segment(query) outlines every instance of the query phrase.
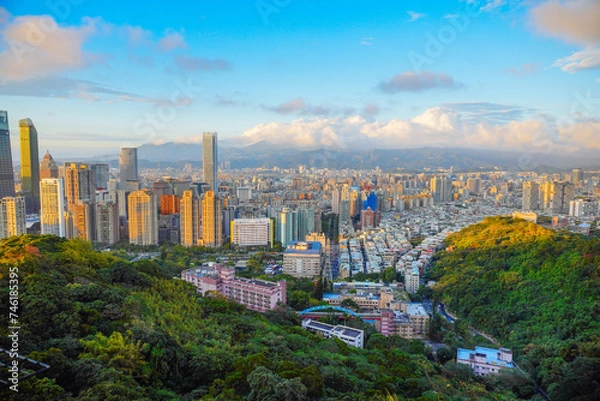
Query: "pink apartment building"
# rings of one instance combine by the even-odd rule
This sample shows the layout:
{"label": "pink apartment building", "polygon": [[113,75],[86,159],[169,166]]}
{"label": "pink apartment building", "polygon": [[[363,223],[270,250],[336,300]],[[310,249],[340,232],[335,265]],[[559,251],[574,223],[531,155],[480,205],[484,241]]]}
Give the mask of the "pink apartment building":
{"label": "pink apartment building", "polygon": [[273,282],[257,279],[250,279],[235,276],[235,269],[226,266],[218,265],[213,266],[202,266],[195,268],[186,270],[181,273],[182,279],[191,283],[196,286],[199,292],[204,295],[209,291],[216,291],[224,295],[229,299],[244,305],[249,309],[261,312],[274,309],[278,303],[286,304],[286,281]]}

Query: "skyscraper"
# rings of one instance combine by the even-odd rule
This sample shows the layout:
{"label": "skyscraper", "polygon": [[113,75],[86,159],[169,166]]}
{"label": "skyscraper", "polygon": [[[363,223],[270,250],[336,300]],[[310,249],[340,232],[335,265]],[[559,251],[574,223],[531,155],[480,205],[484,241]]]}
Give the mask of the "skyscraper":
{"label": "skyscraper", "polygon": [[528,181],[523,183],[522,210],[538,210],[540,206],[540,186],[536,182]]}
{"label": "skyscraper", "polygon": [[26,227],[26,212],[25,199],[22,197],[3,197],[0,202],[0,238],[4,238],[16,235],[24,234],[27,232]]}
{"label": "skyscraper", "polygon": [[[201,233],[200,228],[200,202],[199,198],[193,190],[184,191],[180,201],[180,234],[181,238],[180,241],[181,245],[189,247],[197,245]],[[162,195],[166,197],[170,195]]]}
{"label": "skyscraper", "polygon": [[120,159],[120,181],[122,185],[128,181],[138,181],[138,165],[137,148],[121,148]]}
{"label": "skyscraper", "polygon": [[96,219],[96,236],[95,240],[100,243],[106,245],[111,245],[120,240],[119,231],[119,211],[118,204],[114,202],[104,202],[96,204],[96,211],[95,215]]}
{"label": "skyscraper", "polygon": [[221,207],[219,199],[215,195],[213,191],[207,191],[202,201],[202,239],[204,246],[217,247],[222,245],[222,240]]}
{"label": "skyscraper", "polygon": [[96,183],[97,188],[107,189],[109,178],[109,165],[106,163],[95,163],[90,165],[90,169],[94,171]]}
{"label": "skyscraper", "polygon": [[208,183],[211,190],[216,194],[218,194],[217,168],[218,164],[217,139],[217,132],[203,132],[203,175],[204,181]]}
{"label": "skyscraper", "polygon": [[38,213],[40,210],[40,156],[39,156],[37,131],[30,118],[25,118],[19,121],[19,126],[21,142],[21,189],[25,198],[25,205],[28,213]]}
{"label": "skyscraper", "polygon": [[130,193],[127,199],[128,203],[129,219],[128,223],[129,227],[129,242],[138,245],[158,245],[158,227],[157,204],[156,196],[153,192],[146,190],[140,190]]}
{"label": "skyscraper", "polygon": [[66,237],[65,218],[65,205],[63,179],[53,178],[46,178],[41,180],[40,187],[41,208],[40,212],[41,234],[51,234],[63,237]]}
{"label": "skyscraper", "polygon": [[68,209],[81,201],[86,201],[95,202],[95,197],[96,185],[95,174],[88,164],[80,163],[73,163],[65,163],[65,193]]}
{"label": "skyscraper", "polygon": [[53,178],[58,178],[58,166],[51,155],[47,152],[44,156],[40,164],[40,180],[44,179]]}
{"label": "skyscraper", "polygon": [[0,110],[0,199],[7,197],[11,197],[15,195],[14,184],[13,165],[11,147],[7,112]]}
{"label": "skyscraper", "polygon": [[572,182],[577,185],[578,184],[583,181],[584,173],[582,169],[580,168],[576,168],[572,170]]}

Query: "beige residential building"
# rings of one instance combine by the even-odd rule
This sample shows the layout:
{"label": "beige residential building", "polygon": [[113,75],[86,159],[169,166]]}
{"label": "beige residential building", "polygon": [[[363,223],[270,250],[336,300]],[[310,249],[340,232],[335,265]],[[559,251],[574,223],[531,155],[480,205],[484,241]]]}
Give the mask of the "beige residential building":
{"label": "beige residential building", "polygon": [[214,247],[218,247],[223,244],[222,235],[221,212],[221,206],[220,201],[213,191],[207,191],[202,201],[202,244],[205,246]]}
{"label": "beige residential building", "polygon": [[127,199],[128,201],[129,217],[128,221],[129,233],[129,242],[138,245],[158,245],[158,226],[157,203],[156,196],[152,191],[146,190],[140,190],[130,193]]}
{"label": "beige residential building", "polygon": [[200,219],[200,199],[193,190],[185,190],[180,200],[180,244],[188,247],[198,245],[201,232]]}

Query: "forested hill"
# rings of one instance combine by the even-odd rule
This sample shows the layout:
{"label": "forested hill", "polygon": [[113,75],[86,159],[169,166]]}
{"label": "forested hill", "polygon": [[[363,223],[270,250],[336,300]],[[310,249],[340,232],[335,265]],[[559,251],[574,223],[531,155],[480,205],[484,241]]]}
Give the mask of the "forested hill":
{"label": "forested hill", "polygon": [[[52,236],[22,236],[0,241],[0,258],[2,318],[0,330],[1,347],[8,348],[6,312],[9,298],[8,281],[9,268],[19,268],[19,352],[52,366],[47,372],[19,383],[19,392],[0,391],[0,399],[25,401],[60,400],[80,401],[185,400],[259,401],[330,400],[366,401],[389,400],[512,400],[516,397],[507,389],[498,385],[492,388],[451,363],[441,366],[434,362],[422,342],[371,334],[363,350],[349,347],[340,341],[324,340],[301,329],[295,313],[284,309],[262,315],[218,297],[206,298],[199,296],[191,284],[171,278],[178,272],[169,269],[161,259],[131,263],[110,254],[93,251],[90,244],[77,240],[68,241]],[[167,261],[172,250],[166,250],[162,256]]]}
{"label": "forested hill", "polygon": [[449,250],[438,254],[439,259],[431,273],[431,278],[439,281],[434,296],[445,303],[450,310],[496,338],[505,346],[512,348],[517,357],[517,361],[548,393],[553,401],[566,400],[599,400],[600,394],[600,241],[573,234],[556,233],[529,222],[498,217],[485,220],[448,237]]}

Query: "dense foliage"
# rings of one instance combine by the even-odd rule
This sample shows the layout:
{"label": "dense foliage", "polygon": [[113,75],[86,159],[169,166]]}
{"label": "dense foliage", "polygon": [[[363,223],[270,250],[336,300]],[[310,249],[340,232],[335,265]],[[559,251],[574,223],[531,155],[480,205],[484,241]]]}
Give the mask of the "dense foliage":
{"label": "dense foliage", "polygon": [[600,240],[585,238],[579,235],[554,232],[527,221],[496,217],[488,219],[448,237],[448,251],[442,252],[430,277],[439,281],[434,296],[444,302],[449,309],[475,326],[490,334],[506,346],[512,348],[519,364],[549,395],[552,400],[600,400]]}
{"label": "dense foliage", "polygon": [[[49,364],[51,369],[37,377],[21,381],[18,394],[7,390],[0,391],[0,399],[37,401],[42,400],[118,401],[125,400],[354,400],[453,400],[471,399],[510,400],[516,398],[509,390],[499,385],[491,387],[460,366],[449,363],[443,367],[435,362],[422,342],[373,334],[367,339],[366,349],[351,348],[338,340],[325,340],[301,329],[296,314],[285,307],[262,315],[228,301],[217,294],[202,298],[191,284],[173,278],[174,272],[161,259],[130,262],[108,253],[95,252],[89,243],[50,236],[20,236],[0,242],[0,300],[5,311],[9,297],[7,280],[10,267],[19,268],[19,289],[20,353]],[[0,346],[8,348],[6,315],[3,311],[0,326]]]}

